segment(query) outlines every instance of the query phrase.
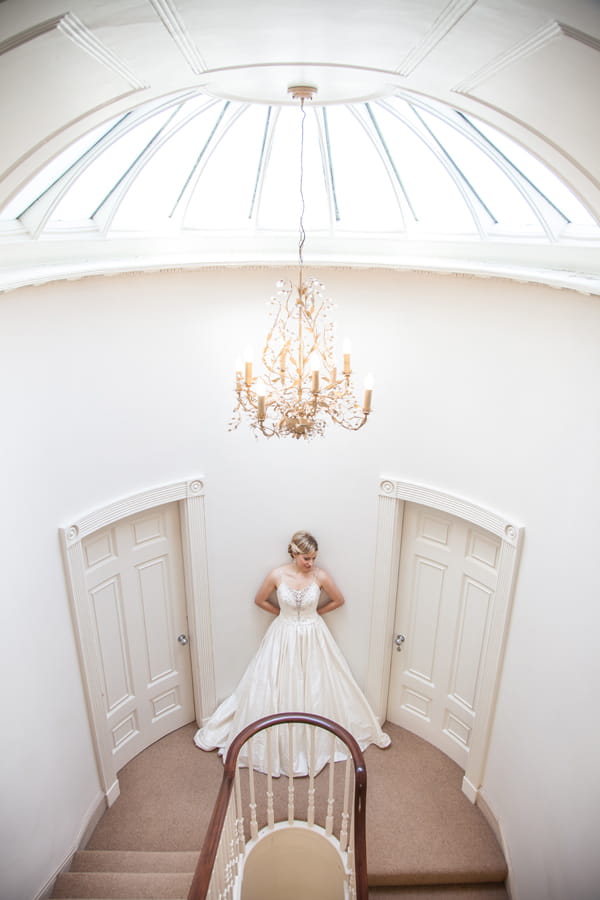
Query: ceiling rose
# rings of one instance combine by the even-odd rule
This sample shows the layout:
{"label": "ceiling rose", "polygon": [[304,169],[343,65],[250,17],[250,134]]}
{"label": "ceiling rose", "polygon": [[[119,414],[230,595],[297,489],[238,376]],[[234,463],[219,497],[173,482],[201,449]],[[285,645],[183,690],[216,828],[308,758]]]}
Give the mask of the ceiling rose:
{"label": "ceiling rose", "polygon": [[364,102],[390,96],[401,84],[402,78],[393,72],[364,67],[354,67],[332,64],[314,64],[300,63],[294,64],[272,63],[209,70],[204,74],[201,86],[206,93],[219,98],[246,102],[270,104],[294,104],[294,98],[286,91],[286,85],[319,84],[318,105]]}

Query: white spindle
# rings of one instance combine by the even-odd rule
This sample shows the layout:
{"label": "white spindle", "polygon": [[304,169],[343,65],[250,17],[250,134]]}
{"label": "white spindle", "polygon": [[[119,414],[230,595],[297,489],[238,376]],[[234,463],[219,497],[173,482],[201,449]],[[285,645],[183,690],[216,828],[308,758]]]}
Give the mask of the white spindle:
{"label": "white spindle", "polygon": [[241,784],[240,769],[237,763],[234,779],[234,783],[236,810],[237,854],[241,855],[244,851],[245,846],[244,823],[244,817],[241,794]]}
{"label": "white spindle", "polygon": [[224,844],[223,835],[222,833],[218,848],[216,858],[215,868],[213,872],[216,882],[215,886],[216,890],[216,897],[220,900],[224,897],[224,853],[223,846]]}
{"label": "white spindle", "polygon": [[293,824],[294,818],[294,799],[294,778],[293,765],[294,757],[293,734],[293,726],[290,722],[288,725],[288,824]]}
{"label": "white spindle", "polygon": [[350,838],[347,853],[347,862],[350,873],[350,898],[356,898],[355,860],[354,847],[354,805],[352,802],[352,810],[350,822]]}
{"label": "white spindle", "polygon": [[273,728],[269,728],[266,730],[267,756],[267,821],[268,827],[272,829],[274,826],[274,809],[273,796],[272,773],[272,750]]}
{"label": "white spindle", "polygon": [[237,822],[235,812],[235,799],[232,795],[229,800],[226,822],[228,838],[228,860],[226,876],[227,894],[227,898],[232,898],[236,879],[238,871],[238,849]]}
{"label": "white spindle", "polygon": [[341,817],[340,846],[342,851],[346,850],[348,838],[349,804],[350,781],[352,766],[352,759],[348,756],[346,760],[344,790],[343,807]]}
{"label": "white spindle", "polygon": [[232,889],[232,881],[231,864],[232,858],[231,831],[230,807],[229,804],[223,828],[225,865],[224,870],[224,898],[230,898]]}
{"label": "white spindle", "polygon": [[356,884],[354,870],[351,870],[349,877],[348,894],[349,900],[356,900]]}
{"label": "white spindle", "polygon": [[222,836],[221,847],[222,890],[221,895],[226,900],[228,897],[228,873],[229,857],[228,853],[229,849],[229,844],[227,832],[226,821]]}
{"label": "white spindle", "polygon": [[249,788],[250,830],[251,838],[256,839],[258,835],[258,828],[256,812],[256,807],[254,774],[252,748],[253,742],[251,738],[247,743],[248,753],[248,776]]}
{"label": "white spindle", "polygon": [[326,834],[331,835],[333,831],[333,819],[334,797],[334,780],[335,758],[335,752],[336,738],[332,733],[331,738],[330,750],[329,769],[329,784],[326,819]]}
{"label": "white spindle", "polygon": [[309,726],[309,778],[308,797],[307,820],[309,826],[314,826],[315,804],[315,771],[316,767],[315,748],[315,736],[316,730],[314,726]]}

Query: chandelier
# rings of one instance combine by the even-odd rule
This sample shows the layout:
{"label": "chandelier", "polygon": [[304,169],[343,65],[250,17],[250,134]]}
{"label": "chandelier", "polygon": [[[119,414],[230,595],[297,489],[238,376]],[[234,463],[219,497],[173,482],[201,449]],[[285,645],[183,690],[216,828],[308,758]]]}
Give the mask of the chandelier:
{"label": "chandelier", "polygon": [[316,87],[294,86],[287,89],[293,98],[300,100],[301,120],[300,165],[300,194],[301,204],[298,254],[299,272],[297,285],[287,281],[277,281],[277,293],[270,301],[271,324],[262,353],[262,374],[255,376],[251,351],[247,351],[244,362],[237,362],[235,388],[237,400],[229,430],[237,428],[245,416],[251,428],[267,437],[284,436],[307,439],[324,434],[327,424],[332,422],[354,432],[365,424],[371,410],[373,380],[371,374],[366,377],[362,406],[356,399],[352,385],[351,348],[347,341],[344,346],[342,367],[338,368],[335,345],[334,324],[328,315],[334,304],[323,293],[324,285],[314,278],[305,278],[303,273],[304,217],[303,170],[305,109],[304,100],[313,98]]}

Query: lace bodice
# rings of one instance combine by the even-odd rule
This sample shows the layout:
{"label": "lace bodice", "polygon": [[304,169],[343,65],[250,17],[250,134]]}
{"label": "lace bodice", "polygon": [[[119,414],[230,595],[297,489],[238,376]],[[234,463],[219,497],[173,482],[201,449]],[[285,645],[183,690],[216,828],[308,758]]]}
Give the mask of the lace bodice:
{"label": "lace bodice", "polygon": [[282,580],[278,586],[277,593],[280,609],[280,614],[283,618],[295,622],[307,622],[314,621],[317,616],[317,606],[320,594],[320,587],[315,580],[302,590],[295,590]]}

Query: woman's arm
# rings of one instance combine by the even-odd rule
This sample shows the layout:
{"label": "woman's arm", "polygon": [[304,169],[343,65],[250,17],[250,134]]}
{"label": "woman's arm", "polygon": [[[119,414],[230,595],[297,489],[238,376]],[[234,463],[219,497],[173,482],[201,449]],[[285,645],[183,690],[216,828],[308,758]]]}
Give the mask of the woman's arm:
{"label": "woman's arm", "polygon": [[255,603],[262,609],[274,615],[278,615],[280,611],[278,607],[273,604],[269,599],[271,595],[277,588],[276,570],[272,570],[267,576],[261,585],[255,597]]}
{"label": "woman's arm", "polygon": [[317,611],[320,615],[327,613],[339,607],[345,602],[344,597],[332,578],[323,570],[319,570],[319,575],[318,582],[327,596],[328,600],[325,604],[318,608]]}

